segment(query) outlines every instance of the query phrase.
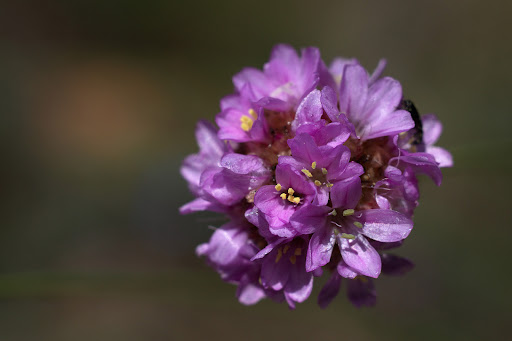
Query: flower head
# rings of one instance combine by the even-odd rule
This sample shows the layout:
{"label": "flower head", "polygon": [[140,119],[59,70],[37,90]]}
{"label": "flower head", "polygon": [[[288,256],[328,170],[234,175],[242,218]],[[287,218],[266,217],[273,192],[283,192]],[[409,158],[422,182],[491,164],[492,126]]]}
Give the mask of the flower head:
{"label": "flower head", "polygon": [[180,208],[182,213],[209,210],[226,214],[230,221],[215,230],[209,242],[198,246],[197,251],[220,275],[223,280],[238,286],[237,297],[243,304],[253,304],[266,297],[276,301],[286,301],[291,308],[307,299],[312,292],[313,280],[327,271],[332,274],[318,297],[319,306],[326,307],[337,294],[343,281],[347,281],[347,297],[356,306],[370,306],[376,302],[375,281],[381,274],[403,275],[413,267],[409,260],[386,252],[390,248],[400,246],[413,229],[413,213],[419,202],[418,174],[426,174],[439,186],[442,180],[441,167],[453,166],[453,161],[449,152],[435,145],[442,131],[441,122],[432,114],[421,116],[412,102],[403,97],[401,83],[389,77],[381,77],[386,63],[382,59],[371,76],[356,60],[337,59],[327,68],[316,48],[304,48],[300,54],[288,45],[278,45],[273,50],[269,61],[262,69],[246,68],[232,78],[236,91],[222,99],[216,121],[219,129],[201,120],[196,131],[200,152],[185,158],[181,171],[196,199]]}

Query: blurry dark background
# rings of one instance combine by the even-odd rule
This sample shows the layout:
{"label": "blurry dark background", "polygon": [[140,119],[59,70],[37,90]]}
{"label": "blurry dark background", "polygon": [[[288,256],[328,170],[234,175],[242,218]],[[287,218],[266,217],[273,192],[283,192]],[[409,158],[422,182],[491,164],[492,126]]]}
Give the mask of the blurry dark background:
{"label": "blurry dark background", "polygon": [[[321,340],[457,340],[504,339],[509,332],[511,300],[510,223],[511,122],[510,104],[512,9],[511,2],[447,1],[255,1],[34,1],[3,1],[0,8],[0,224],[0,340]],[[404,278],[383,278],[377,281],[378,305],[372,309],[355,309],[342,293],[326,311],[316,307],[316,295],[323,280],[317,280],[313,296],[294,311],[266,300],[251,308],[237,304],[234,287],[225,283],[194,254],[194,247],[210,237],[208,226],[222,223],[213,213],[181,217],[176,209],[192,198],[178,170],[183,156],[197,151],[193,130],[198,118],[214,119],[220,98],[232,91],[231,76],[245,66],[262,67],[273,45],[281,41],[297,47],[318,46],[326,63],[336,56],[356,57],[371,71],[382,56],[388,59],[386,74],[401,81],[406,96],[414,100],[421,113],[435,112],[446,127],[439,143],[453,152],[456,167],[444,170],[444,184],[438,189],[427,178],[422,179],[422,200],[415,217],[415,230],[398,253],[414,260],[417,268]]]}

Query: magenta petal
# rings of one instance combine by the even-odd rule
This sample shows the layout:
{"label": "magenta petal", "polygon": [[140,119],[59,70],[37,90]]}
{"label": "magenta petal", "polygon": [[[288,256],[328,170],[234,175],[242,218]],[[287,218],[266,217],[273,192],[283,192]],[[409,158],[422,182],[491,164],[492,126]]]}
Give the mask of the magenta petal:
{"label": "magenta petal", "polygon": [[305,267],[305,256],[297,257],[296,265],[295,263],[291,268],[290,271],[289,279],[285,287],[285,291],[289,298],[296,302],[302,302],[306,300],[310,295],[313,287],[313,274],[306,272]]}
{"label": "magenta petal", "polygon": [[333,122],[338,121],[339,115],[340,117],[340,112],[337,106],[337,95],[335,91],[330,87],[327,86],[322,89],[320,101],[326,113]]}
{"label": "magenta petal", "polygon": [[360,274],[371,277],[376,278],[380,275],[381,269],[381,260],[378,253],[362,235],[357,234],[353,240],[342,238],[338,234],[338,241],[341,251],[342,257],[346,264],[352,268]]}
{"label": "magenta petal", "polygon": [[408,130],[414,128],[414,122],[411,117],[410,113],[404,110],[397,110],[387,115],[387,118],[374,125],[370,125],[365,128],[361,134],[364,140],[366,140],[384,136],[390,136],[395,135]]}
{"label": "magenta petal", "polygon": [[291,109],[291,108],[290,104],[282,100],[270,97],[265,97],[258,100],[255,104],[255,105],[269,110],[276,111],[286,111]]}
{"label": "magenta petal", "polygon": [[283,259],[276,262],[277,258],[277,252],[273,251],[264,258],[262,264],[261,277],[262,283],[265,287],[270,288],[274,290],[282,290],[288,281],[290,274],[289,262]]}
{"label": "magenta petal", "polygon": [[306,96],[300,104],[297,110],[296,117],[294,122],[294,126],[298,127],[306,123],[313,123],[318,122],[321,118],[323,111],[322,106],[320,102],[320,90],[313,90]]}
{"label": "magenta petal", "polygon": [[209,211],[219,212],[223,212],[227,209],[224,206],[210,202],[201,198],[198,198],[180,207],[180,210],[179,208],[181,214],[188,214],[200,211],[211,210]]}
{"label": "magenta petal", "polygon": [[238,91],[241,91],[245,86],[249,84],[252,88],[255,98],[261,98],[267,96],[269,91],[272,87],[272,83],[264,73],[257,69],[248,67],[250,68],[245,68],[233,77],[233,83]]}
{"label": "magenta petal", "polygon": [[433,114],[428,114],[421,117],[423,129],[423,140],[425,145],[429,146],[435,144],[439,138],[441,134],[443,129],[442,124],[437,117]]}
{"label": "magenta petal", "polygon": [[387,64],[387,63],[386,59],[382,59],[380,60],[379,60],[378,64],[375,69],[370,78],[369,83],[370,85],[374,83],[375,81],[379,79],[379,78],[382,74]]}
{"label": "magenta petal", "polygon": [[331,198],[332,204],[334,208],[341,208],[345,209],[354,208],[360,199],[362,194],[361,183],[359,176],[348,181],[342,181],[335,183],[331,190]]}
{"label": "magenta petal", "polygon": [[320,228],[313,234],[309,243],[306,260],[306,271],[310,272],[318,268],[327,264],[330,260],[334,245],[336,241],[336,238],[332,228],[328,226],[324,226],[323,228]]}
{"label": "magenta petal", "polygon": [[360,211],[357,213],[362,214],[357,218],[363,225],[361,233],[370,238],[382,242],[396,242],[405,239],[411,231],[413,227],[413,222],[403,214],[392,210],[380,209],[372,209]]}
{"label": "magenta petal", "polygon": [[390,160],[390,164],[396,160],[399,160],[399,162],[404,162],[413,168],[415,172],[422,173],[426,174],[432,179],[437,186],[441,186],[442,177],[442,173],[437,163],[435,157],[427,153],[413,153],[403,156],[394,158]]}
{"label": "magenta petal", "polygon": [[368,75],[365,69],[358,65],[347,65],[345,68],[340,88],[339,104],[341,112],[347,114],[352,123],[359,122],[365,118],[360,116],[364,114],[364,109],[368,95]]}
{"label": "magenta petal", "polygon": [[337,270],[338,274],[342,277],[352,279],[354,278],[359,274],[355,271],[342,260],[340,260],[337,266]]}
{"label": "magenta petal", "polygon": [[331,210],[329,207],[323,206],[308,205],[301,208],[296,211],[290,219],[290,223],[295,230],[300,234],[311,234],[320,229],[323,229],[327,221],[327,213]]}
{"label": "magenta petal", "polygon": [[440,147],[434,146],[427,146],[426,148],[426,152],[434,156],[435,160],[439,165],[439,167],[452,167],[453,165],[453,159],[451,153],[444,149]]}
{"label": "magenta petal", "polygon": [[311,136],[306,134],[299,134],[295,138],[288,140],[288,144],[292,152],[293,157],[309,165],[314,161],[322,159],[319,148],[317,147],[315,142]]}
{"label": "magenta petal", "polygon": [[219,140],[217,136],[217,130],[212,123],[202,120],[198,122],[196,129],[196,138],[201,151],[209,155],[221,156],[226,150],[226,147],[223,141]]}
{"label": "magenta petal", "polygon": [[327,307],[338,294],[340,289],[341,283],[341,278],[334,270],[330,277],[321,290],[318,297],[318,303],[321,308],[324,309]]}
{"label": "magenta petal", "polygon": [[245,281],[238,286],[237,290],[236,295],[240,303],[247,305],[251,305],[255,304],[265,297],[265,292],[263,288],[251,282]]}

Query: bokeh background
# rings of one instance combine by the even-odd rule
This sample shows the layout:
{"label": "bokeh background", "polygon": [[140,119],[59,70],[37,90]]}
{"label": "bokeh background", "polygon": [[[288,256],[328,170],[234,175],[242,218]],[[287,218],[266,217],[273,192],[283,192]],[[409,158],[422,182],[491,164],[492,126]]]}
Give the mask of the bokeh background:
{"label": "bokeh background", "polygon": [[[487,1],[239,1],[101,1],[97,0],[43,1],[2,1],[0,13],[0,223],[0,340],[264,340],[458,340],[505,339],[510,332],[511,285],[510,240],[511,146],[511,2]],[[436,112],[446,127],[439,144],[453,152],[456,168],[444,170],[444,184],[438,189],[427,178],[422,179],[422,200],[415,217],[415,229],[399,253],[414,260],[417,268],[404,278],[383,278],[377,282],[378,307],[357,310],[341,295],[326,311],[315,304],[320,279],[310,300],[291,312],[285,305],[264,301],[250,308],[237,304],[234,287],[226,284],[193,253],[196,244],[206,241],[211,233],[207,226],[222,223],[213,213],[181,217],[176,209],[192,198],[178,172],[181,159],[197,150],[193,133],[198,118],[214,119],[220,97],[232,91],[231,76],[245,66],[261,67],[268,58],[272,46],[281,41],[298,47],[318,46],[327,62],[336,56],[356,57],[371,71],[382,56],[389,60],[385,74],[401,80],[406,96],[414,100],[421,113]]]}

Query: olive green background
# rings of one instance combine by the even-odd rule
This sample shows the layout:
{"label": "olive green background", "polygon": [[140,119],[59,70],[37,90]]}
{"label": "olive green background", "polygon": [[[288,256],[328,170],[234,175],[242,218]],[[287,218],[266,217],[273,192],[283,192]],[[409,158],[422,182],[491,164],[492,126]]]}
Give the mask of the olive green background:
{"label": "olive green background", "polygon": [[[509,333],[511,300],[510,227],[511,157],[511,6],[507,1],[253,1],[74,1],[3,1],[0,8],[0,211],[0,340],[471,340],[504,339]],[[195,122],[201,118],[214,119],[220,98],[232,91],[231,76],[245,66],[262,67],[273,45],[282,41],[297,47],[318,46],[326,63],[336,56],[356,57],[371,71],[382,56],[389,60],[385,74],[402,81],[405,96],[413,100],[421,113],[435,112],[445,124],[440,144],[452,151],[456,167],[444,170],[444,184],[438,188],[426,178],[421,179],[422,197],[411,236],[397,253],[412,259],[417,267],[405,277],[378,279],[378,306],[359,310],[351,306],[342,293],[326,311],[316,307],[316,295],[325,279],[318,279],[311,299],[294,310],[266,300],[250,308],[237,304],[234,287],[225,283],[193,253],[196,245],[207,240],[211,232],[207,225],[219,226],[223,219],[209,213],[181,217],[176,209],[192,198],[178,172],[182,158],[197,150],[193,134]]]}

